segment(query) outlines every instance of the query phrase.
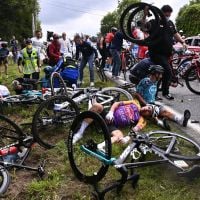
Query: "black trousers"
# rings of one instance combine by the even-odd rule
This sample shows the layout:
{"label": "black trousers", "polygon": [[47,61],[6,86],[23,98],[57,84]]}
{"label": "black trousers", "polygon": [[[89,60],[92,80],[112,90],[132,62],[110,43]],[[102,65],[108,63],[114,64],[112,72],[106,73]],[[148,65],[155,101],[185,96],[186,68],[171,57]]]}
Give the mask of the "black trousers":
{"label": "black trousers", "polygon": [[102,70],[105,66],[107,56],[106,49],[99,49],[99,52],[102,57],[102,60],[100,68],[101,67]]}
{"label": "black trousers", "polygon": [[164,71],[162,81],[162,95],[168,95],[169,93],[169,88],[172,78],[172,73],[171,68],[169,64],[169,56],[162,55],[156,54],[154,54],[150,53],[150,58],[155,64],[160,65],[164,68]]}

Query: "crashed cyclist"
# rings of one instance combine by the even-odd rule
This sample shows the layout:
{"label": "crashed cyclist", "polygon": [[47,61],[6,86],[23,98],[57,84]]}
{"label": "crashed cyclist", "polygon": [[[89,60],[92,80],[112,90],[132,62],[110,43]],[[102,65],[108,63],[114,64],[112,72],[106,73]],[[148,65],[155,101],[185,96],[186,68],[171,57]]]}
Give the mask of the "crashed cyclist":
{"label": "crashed cyclist", "polygon": [[[131,125],[134,132],[138,132],[142,130],[146,125],[146,119],[151,118],[165,118],[175,122],[185,127],[186,127],[191,114],[189,110],[185,110],[184,115],[182,116],[178,116],[171,112],[165,107],[151,104],[148,104],[142,107],[141,108],[140,99],[136,97],[134,100],[128,101],[115,102],[111,107],[107,114],[102,105],[98,103],[94,103],[90,110],[94,112],[100,113],[101,116],[105,119],[108,126],[109,131],[111,134],[111,142],[114,143],[119,142],[125,144],[130,140],[129,136],[124,137],[123,132],[119,128],[127,127]],[[83,121],[79,130],[74,134],[73,145],[84,136],[84,131],[92,121],[92,120],[88,118]],[[103,149],[105,145],[104,141],[103,143],[97,145],[99,149]]]}

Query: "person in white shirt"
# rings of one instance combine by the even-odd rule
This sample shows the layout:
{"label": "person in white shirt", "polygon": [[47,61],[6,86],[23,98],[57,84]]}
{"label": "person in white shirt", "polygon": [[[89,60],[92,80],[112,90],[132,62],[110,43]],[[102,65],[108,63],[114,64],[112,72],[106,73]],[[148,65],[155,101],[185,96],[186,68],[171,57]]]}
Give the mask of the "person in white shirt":
{"label": "person in white shirt", "polygon": [[46,48],[44,39],[42,37],[42,32],[40,30],[36,30],[35,33],[35,37],[31,38],[32,42],[32,46],[37,49],[37,50],[40,55],[40,65],[42,65],[42,61],[46,58],[47,58],[47,55],[45,50]]}
{"label": "person in white shirt", "polygon": [[71,57],[72,59],[72,46],[70,41],[67,37],[66,33],[64,31],[62,34],[62,37],[59,41],[61,46],[60,51],[61,55],[63,55],[65,57]]}

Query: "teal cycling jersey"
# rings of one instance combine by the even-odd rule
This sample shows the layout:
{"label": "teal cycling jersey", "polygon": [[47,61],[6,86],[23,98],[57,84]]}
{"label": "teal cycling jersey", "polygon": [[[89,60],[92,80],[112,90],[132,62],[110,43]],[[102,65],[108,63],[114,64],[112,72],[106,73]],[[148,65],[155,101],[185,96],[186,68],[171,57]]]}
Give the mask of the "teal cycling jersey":
{"label": "teal cycling jersey", "polygon": [[149,77],[145,77],[147,78],[142,79],[137,86],[136,90],[143,98],[147,103],[155,103],[155,98],[157,90],[157,82],[152,82]]}

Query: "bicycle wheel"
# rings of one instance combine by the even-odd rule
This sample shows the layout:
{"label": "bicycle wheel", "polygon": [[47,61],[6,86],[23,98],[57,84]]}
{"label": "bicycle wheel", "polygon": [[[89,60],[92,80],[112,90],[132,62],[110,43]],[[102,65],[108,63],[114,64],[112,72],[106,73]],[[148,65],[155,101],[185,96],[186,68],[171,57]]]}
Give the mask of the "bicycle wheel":
{"label": "bicycle wheel", "polygon": [[195,67],[192,67],[188,69],[185,74],[185,80],[187,88],[193,93],[200,95],[200,69],[199,69]]}
{"label": "bicycle wheel", "polygon": [[33,117],[32,126],[32,132],[33,136],[38,143],[42,146],[46,148],[53,148],[58,142],[67,137],[67,135],[66,134],[74,118],[78,113],[79,115],[79,110],[77,106],[74,102],[74,101],[65,96],[56,96],[51,98],[50,98],[42,103],[40,105],[36,111]]}
{"label": "bicycle wheel", "polygon": [[95,59],[94,65],[95,63],[96,71],[96,72],[100,80],[104,82],[105,78],[100,65],[100,61],[96,60]]}
{"label": "bicycle wheel", "polygon": [[[92,184],[97,182],[101,180],[105,175],[108,169],[109,165],[104,164],[104,163],[95,157],[83,151],[81,147],[87,147],[91,152],[95,152],[101,154],[105,158],[109,160],[111,156],[111,146],[110,135],[107,126],[101,116],[96,113],[89,111],[85,111],[76,117],[73,122],[71,128],[67,143],[69,161],[72,169],[76,177],[81,181]],[[88,120],[92,123],[83,131],[82,138],[77,139],[77,132],[80,128],[84,120]],[[97,147],[98,143],[99,144],[105,142],[104,152],[99,151]],[[74,138],[76,141],[75,143]]]}
{"label": "bicycle wheel", "polygon": [[[105,87],[107,88],[103,88],[101,91],[97,92],[97,98],[97,102],[100,103],[105,106],[110,106],[115,102],[120,101],[124,101],[133,100],[133,98],[131,94],[125,90],[120,88],[114,87]],[[102,94],[112,97],[111,99],[110,97],[110,100],[100,96],[101,94]],[[99,97],[98,94],[99,94],[100,94]]]}
{"label": "bicycle wheel", "polygon": [[19,143],[23,140],[24,136],[25,136],[20,128],[12,121],[6,117],[2,115],[0,115],[0,149],[6,146],[9,146],[10,144]]}
{"label": "bicycle wheel", "polygon": [[10,176],[8,172],[4,167],[0,165],[0,195],[4,194],[7,190],[9,186],[10,182],[11,181]]}
{"label": "bicycle wheel", "polygon": [[[186,137],[179,134],[165,131],[153,131],[148,134],[149,140],[153,145],[154,146],[158,147],[162,153],[167,155],[166,156],[178,159],[187,160],[200,160],[200,146],[194,141]],[[174,145],[173,145],[171,150],[166,154],[166,151],[173,139],[174,141]]]}
{"label": "bicycle wheel", "polygon": [[7,103],[29,103],[37,100],[38,98],[38,96],[34,95],[12,95],[14,96],[10,96],[3,98],[3,101]]}
{"label": "bicycle wheel", "polygon": [[[53,72],[51,75],[50,80],[50,84],[51,92],[52,96],[59,95],[57,94],[62,95],[66,95],[66,96],[68,95],[65,81],[63,79],[59,73],[57,72]],[[60,90],[58,91],[56,91],[56,88],[60,88]]]}

